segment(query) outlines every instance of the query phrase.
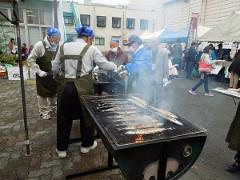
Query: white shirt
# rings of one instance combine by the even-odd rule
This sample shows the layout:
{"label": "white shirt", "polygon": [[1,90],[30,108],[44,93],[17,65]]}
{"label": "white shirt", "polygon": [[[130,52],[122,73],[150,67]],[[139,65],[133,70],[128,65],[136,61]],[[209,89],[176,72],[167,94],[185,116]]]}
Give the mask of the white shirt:
{"label": "white shirt", "polygon": [[[90,73],[96,65],[101,69],[103,69],[109,71],[116,71],[117,69],[116,65],[113,63],[106,60],[106,59],[96,46],[90,46],[86,53],[83,57],[82,62],[82,67],[80,75],[81,77]],[[78,39],[74,42],[71,42],[64,44],[64,49],[63,47],[64,55],[80,55],[80,54],[83,49],[87,44],[83,39]],[[66,59],[65,62],[65,78],[71,78],[75,79],[76,78],[77,68],[78,61],[73,59]],[[59,73],[55,71],[59,71],[60,76],[62,72],[58,67],[60,67],[60,48],[55,58],[55,59],[52,64],[54,73]]]}
{"label": "white shirt", "polygon": [[[39,66],[36,63],[36,59],[42,57],[45,53],[45,49],[42,41],[40,41],[35,44],[33,49],[32,49],[31,53],[28,58],[27,60],[33,70],[34,69],[36,71],[40,70]],[[46,49],[48,49],[50,51],[56,51],[57,47],[52,47],[49,42],[46,36],[44,40],[43,40],[46,44]]]}
{"label": "white shirt", "polygon": [[211,59],[211,58],[209,54],[205,53],[204,52],[201,56],[201,60],[205,60],[203,61],[207,64],[212,64],[216,62],[212,60]]}

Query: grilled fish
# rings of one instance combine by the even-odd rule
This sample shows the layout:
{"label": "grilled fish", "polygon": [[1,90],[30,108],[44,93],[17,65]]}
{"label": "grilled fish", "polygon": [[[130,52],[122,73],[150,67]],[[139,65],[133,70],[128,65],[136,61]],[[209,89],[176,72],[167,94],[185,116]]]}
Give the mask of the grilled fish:
{"label": "grilled fish", "polygon": [[142,129],[137,129],[128,131],[124,134],[134,135],[132,134],[142,134],[142,135],[146,134],[150,134],[159,133],[164,131],[168,129],[162,128],[144,128]]}

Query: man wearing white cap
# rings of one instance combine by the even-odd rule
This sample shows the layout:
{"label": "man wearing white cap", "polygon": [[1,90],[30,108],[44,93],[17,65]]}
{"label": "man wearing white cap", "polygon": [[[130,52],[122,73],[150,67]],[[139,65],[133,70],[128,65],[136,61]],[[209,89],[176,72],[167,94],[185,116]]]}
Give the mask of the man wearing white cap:
{"label": "man wearing white cap", "polygon": [[60,33],[58,29],[52,27],[47,30],[47,35],[45,39],[36,43],[27,60],[31,67],[36,73],[36,78],[37,96],[40,115],[44,119],[46,120],[51,118],[51,113],[53,112],[54,114],[56,107],[56,94],[57,86],[55,80],[53,79],[52,66],[52,61],[55,57],[60,39]]}

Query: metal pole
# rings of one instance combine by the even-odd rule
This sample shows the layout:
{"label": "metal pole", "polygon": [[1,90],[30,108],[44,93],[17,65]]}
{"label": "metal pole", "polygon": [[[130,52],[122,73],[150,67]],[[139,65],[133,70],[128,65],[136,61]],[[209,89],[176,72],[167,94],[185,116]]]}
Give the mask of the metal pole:
{"label": "metal pole", "polygon": [[59,27],[58,18],[58,9],[57,11],[58,7],[58,3],[57,0],[54,0],[53,4],[54,8],[54,26],[55,28],[59,28],[58,25]]}
{"label": "metal pole", "polygon": [[20,72],[21,87],[22,99],[23,118],[24,120],[25,136],[26,152],[26,156],[30,156],[30,145],[28,129],[27,115],[26,110],[26,104],[25,91],[24,80],[23,73],[22,56],[21,42],[20,35],[19,17],[18,4],[19,3],[15,2],[13,4],[13,13],[15,17],[15,21],[17,37],[18,53],[19,66]]}

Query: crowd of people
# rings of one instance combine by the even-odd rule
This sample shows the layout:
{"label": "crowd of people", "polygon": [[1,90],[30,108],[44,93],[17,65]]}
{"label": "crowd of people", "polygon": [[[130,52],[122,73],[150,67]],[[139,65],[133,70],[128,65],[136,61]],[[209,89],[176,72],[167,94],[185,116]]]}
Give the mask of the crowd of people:
{"label": "crowd of people", "polygon": [[[18,50],[17,47],[15,43],[15,39],[13,38],[11,38],[7,46],[7,52],[8,54],[17,55],[18,51],[17,53]],[[23,60],[27,60],[27,59],[31,52],[33,48],[33,45],[30,45],[28,49],[27,46],[27,44],[26,43],[22,43],[21,49],[22,53],[22,58]],[[17,63],[17,58],[16,61]]]}

